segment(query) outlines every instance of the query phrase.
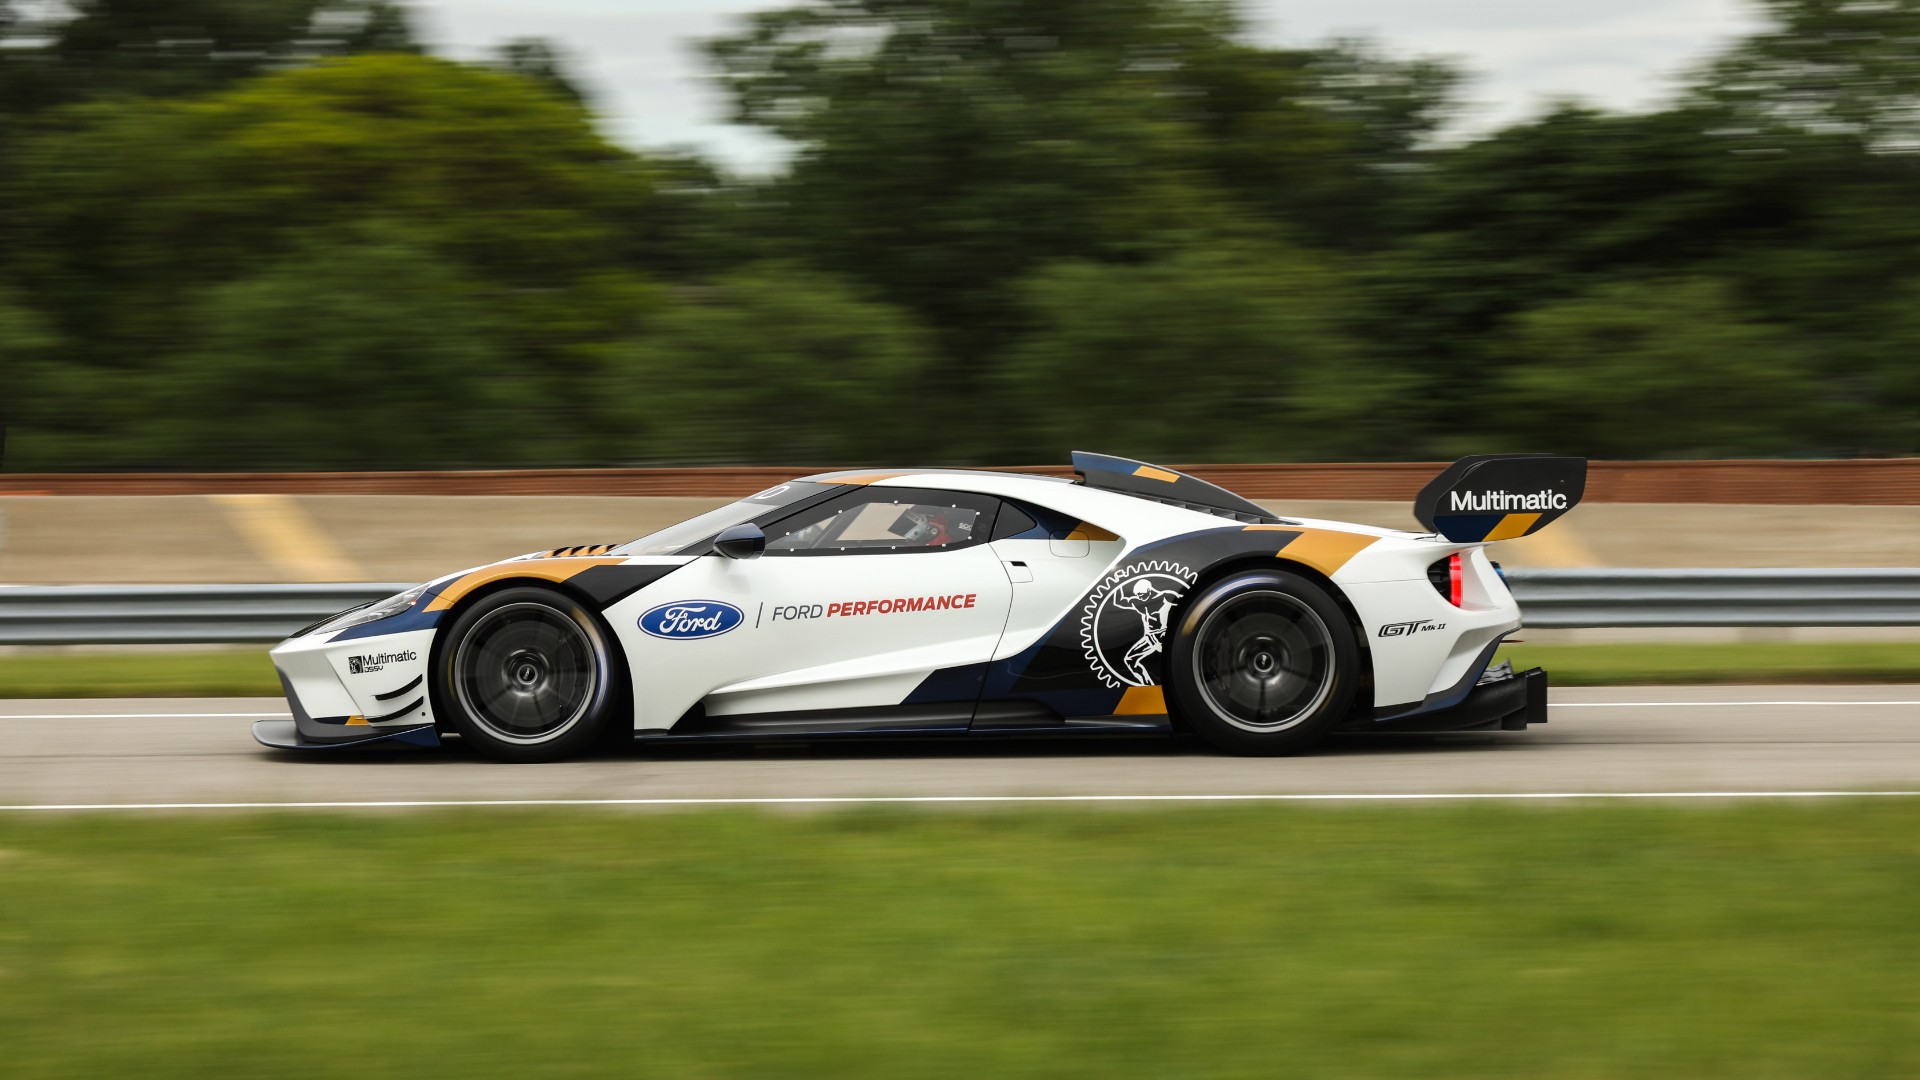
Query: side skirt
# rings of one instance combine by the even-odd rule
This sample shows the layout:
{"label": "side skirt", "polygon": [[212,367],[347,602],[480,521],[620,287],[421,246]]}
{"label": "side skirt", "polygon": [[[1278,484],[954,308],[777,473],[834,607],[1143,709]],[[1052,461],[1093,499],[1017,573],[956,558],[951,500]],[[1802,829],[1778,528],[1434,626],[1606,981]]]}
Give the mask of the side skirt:
{"label": "side skirt", "polygon": [[637,741],[657,742],[805,740],[809,739],[989,736],[1072,737],[1103,735],[1170,735],[1172,727],[1166,716],[1133,715],[1105,717],[1063,718],[1035,702],[989,702],[976,707],[969,703],[888,706],[841,710],[817,710],[712,716],[697,708],[670,729],[642,729],[633,733]]}

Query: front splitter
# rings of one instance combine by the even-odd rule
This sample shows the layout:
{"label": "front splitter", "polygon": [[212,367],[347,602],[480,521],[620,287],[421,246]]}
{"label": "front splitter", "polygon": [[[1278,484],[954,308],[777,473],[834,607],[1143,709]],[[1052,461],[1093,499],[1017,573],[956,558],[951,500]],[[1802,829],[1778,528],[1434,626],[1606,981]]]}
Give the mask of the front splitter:
{"label": "front splitter", "polygon": [[394,729],[371,730],[365,735],[333,740],[315,741],[302,738],[293,720],[261,720],[252,725],[253,737],[261,744],[270,748],[294,750],[329,750],[352,747],[361,747],[377,743],[398,743],[423,747],[438,747],[442,743],[431,724]]}

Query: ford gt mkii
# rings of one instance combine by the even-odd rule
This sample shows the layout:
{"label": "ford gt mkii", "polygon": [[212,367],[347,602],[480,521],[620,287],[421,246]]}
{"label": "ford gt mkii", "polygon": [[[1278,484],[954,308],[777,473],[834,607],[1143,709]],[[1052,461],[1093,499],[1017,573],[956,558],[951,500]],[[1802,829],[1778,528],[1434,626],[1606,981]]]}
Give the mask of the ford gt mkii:
{"label": "ford gt mkii", "polygon": [[980,738],[1192,733],[1227,753],[1298,753],[1337,731],[1519,730],[1545,720],[1546,672],[1490,664],[1497,646],[1521,626],[1521,613],[1486,545],[1539,531],[1580,501],[1586,461],[1538,454],[1468,457],[1439,474],[1415,499],[1420,533],[1280,515],[1195,476],[1119,457],[1074,453],[1075,479],[1003,472],[914,469],[826,473],[794,479],[628,543],[559,547],[448,575],[310,626],[271,650],[293,717],[254,725],[264,745],[312,750],[390,740],[434,746],[451,734],[489,758],[526,763],[575,757],[609,734],[646,741],[933,736]]}

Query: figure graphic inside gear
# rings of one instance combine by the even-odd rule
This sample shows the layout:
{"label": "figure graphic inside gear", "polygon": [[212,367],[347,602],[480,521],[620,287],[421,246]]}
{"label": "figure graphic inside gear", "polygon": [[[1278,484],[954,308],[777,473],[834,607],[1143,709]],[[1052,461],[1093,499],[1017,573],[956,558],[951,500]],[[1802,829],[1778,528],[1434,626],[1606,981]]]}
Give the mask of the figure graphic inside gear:
{"label": "figure graphic inside gear", "polygon": [[1117,590],[1112,599],[1113,605],[1137,613],[1143,620],[1143,636],[1128,649],[1123,658],[1123,664],[1135,685],[1150,685],[1154,680],[1146,668],[1146,659],[1162,651],[1174,602],[1183,590],[1176,588],[1159,588],[1151,581],[1144,577],[1133,581],[1122,590]]}

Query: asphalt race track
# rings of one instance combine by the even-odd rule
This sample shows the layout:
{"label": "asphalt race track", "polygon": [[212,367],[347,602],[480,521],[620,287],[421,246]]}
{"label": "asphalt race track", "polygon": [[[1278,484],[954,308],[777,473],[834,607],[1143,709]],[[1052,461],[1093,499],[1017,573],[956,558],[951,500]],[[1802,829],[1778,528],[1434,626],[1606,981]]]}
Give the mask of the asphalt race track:
{"label": "asphalt race track", "polygon": [[455,745],[439,750],[369,748],[312,755],[267,750],[249,737],[253,720],[287,715],[278,699],[0,700],[0,805],[9,810],[125,806],[168,810],[283,803],[328,806],[613,802],[644,806],[715,802],[1017,801],[1040,797],[1066,800],[1593,795],[1780,795],[1864,791],[1920,793],[1920,685],[1612,688],[1555,690],[1550,724],[1518,734],[1346,739],[1306,758],[1234,759],[1187,741],[1015,742],[969,741],[635,748],[567,764],[506,766],[490,763]]}

